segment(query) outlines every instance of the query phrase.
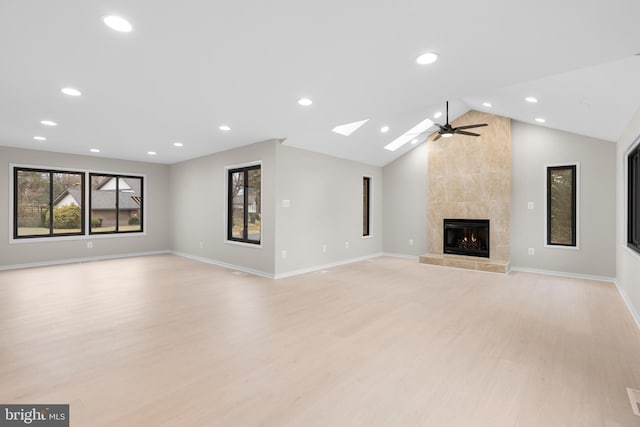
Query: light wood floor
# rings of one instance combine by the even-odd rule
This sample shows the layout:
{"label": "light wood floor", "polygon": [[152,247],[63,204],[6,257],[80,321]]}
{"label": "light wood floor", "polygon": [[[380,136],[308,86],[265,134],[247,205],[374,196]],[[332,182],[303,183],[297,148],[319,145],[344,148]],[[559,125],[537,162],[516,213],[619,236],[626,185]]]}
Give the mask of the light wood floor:
{"label": "light wood floor", "polygon": [[640,426],[640,417],[633,416],[625,387],[640,389],[640,333],[613,284],[520,273],[504,275],[443,268],[395,258],[382,258],[277,281],[260,278],[169,255],[0,272],[0,403],[71,403],[71,426],[571,426]]}

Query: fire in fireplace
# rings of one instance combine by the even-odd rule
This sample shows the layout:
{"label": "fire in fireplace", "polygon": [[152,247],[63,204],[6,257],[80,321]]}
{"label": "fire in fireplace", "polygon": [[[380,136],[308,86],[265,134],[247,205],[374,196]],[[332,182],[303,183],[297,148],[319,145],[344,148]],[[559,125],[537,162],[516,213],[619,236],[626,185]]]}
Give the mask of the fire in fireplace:
{"label": "fire in fireplace", "polygon": [[443,235],[444,239],[443,246],[443,252],[449,254],[465,255],[489,258],[489,220],[477,219],[444,219],[444,228]]}

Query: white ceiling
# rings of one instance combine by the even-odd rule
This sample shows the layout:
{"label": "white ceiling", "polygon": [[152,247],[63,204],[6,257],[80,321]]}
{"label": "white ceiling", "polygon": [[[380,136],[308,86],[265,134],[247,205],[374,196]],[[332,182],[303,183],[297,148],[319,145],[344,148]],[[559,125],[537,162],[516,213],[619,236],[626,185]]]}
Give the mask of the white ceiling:
{"label": "white ceiling", "polygon": [[[512,0],[460,0],[453,2],[365,0],[311,2],[287,0],[227,2],[196,0],[118,0],[109,2],[90,0],[1,0],[0,5],[0,145],[88,155],[90,148],[100,148],[99,156],[164,163],[175,162],[272,138],[286,138],[285,144],[382,166],[409,150],[409,146],[392,153],[382,148],[409,128],[444,107],[445,100],[452,100],[451,117],[456,117],[471,108],[531,122],[542,115],[546,126],[615,141],[640,103],[640,47],[639,0],[580,0],[516,2]],[[135,28],[131,33],[117,33],[104,26],[100,17],[113,13],[128,18]],[[349,138],[330,132],[334,126],[364,119],[371,119]],[[414,58],[428,50],[440,53],[440,61],[428,66],[417,65]],[[84,95],[76,99],[60,94],[60,88],[68,86],[79,88]],[[304,95],[315,102],[304,109],[295,102]],[[60,124],[51,129],[38,123],[47,118]],[[530,94],[541,100],[533,106],[522,99]],[[233,130],[224,134],[217,127],[227,123]],[[32,139],[35,134],[48,137],[44,143]],[[384,135],[378,131],[383,124],[392,129]],[[174,140],[184,142],[182,149],[171,146]],[[483,101],[491,101],[493,108],[482,107]]]}

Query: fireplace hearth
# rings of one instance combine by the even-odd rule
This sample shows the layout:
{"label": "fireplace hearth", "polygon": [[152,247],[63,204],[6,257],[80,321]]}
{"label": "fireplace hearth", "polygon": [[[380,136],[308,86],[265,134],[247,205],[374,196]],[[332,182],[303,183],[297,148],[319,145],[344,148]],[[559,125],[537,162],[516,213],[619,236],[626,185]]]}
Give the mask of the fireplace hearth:
{"label": "fireplace hearth", "polygon": [[485,219],[448,219],[444,218],[443,245],[443,253],[448,254],[464,255],[489,258],[490,254],[489,251],[490,221]]}

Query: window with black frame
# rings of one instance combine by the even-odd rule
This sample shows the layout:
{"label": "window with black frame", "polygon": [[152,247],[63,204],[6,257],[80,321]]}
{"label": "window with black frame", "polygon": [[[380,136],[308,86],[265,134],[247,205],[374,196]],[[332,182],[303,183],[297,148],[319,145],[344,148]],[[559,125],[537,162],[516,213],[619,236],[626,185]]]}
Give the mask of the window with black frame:
{"label": "window with black frame", "polygon": [[563,166],[553,166],[547,167],[547,245],[554,246],[577,247],[577,166],[574,164]]}
{"label": "window with black frame", "polygon": [[228,199],[227,240],[232,241],[254,244],[261,244],[261,165],[253,165],[247,167],[228,169]]}
{"label": "window with black frame", "polygon": [[627,241],[628,247],[640,253],[640,144],[628,155],[628,236]]}
{"label": "window with black frame", "polygon": [[363,237],[370,236],[370,217],[371,181],[371,177],[363,177]]}
{"label": "window with black frame", "polygon": [[85,227],[84,218],[84,172],[79,172],[16,167],[13,170],[13,239],[70,236],[84,234]]}
{"label": "window with black frame", "polygon": [[90,181],[89,205],[90,213],[90,234],[138,233],[144,230],[143,200],[144,194],[143,177],[137,176],[102,174],[90,173]]}

